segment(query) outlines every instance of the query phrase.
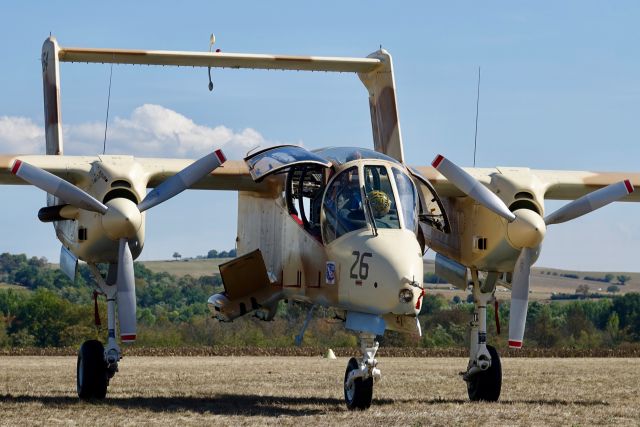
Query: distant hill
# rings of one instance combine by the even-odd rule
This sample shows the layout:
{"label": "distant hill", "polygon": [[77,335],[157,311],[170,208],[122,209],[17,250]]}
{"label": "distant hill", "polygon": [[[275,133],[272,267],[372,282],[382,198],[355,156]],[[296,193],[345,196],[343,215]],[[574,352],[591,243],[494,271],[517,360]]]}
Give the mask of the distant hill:
{"label": "distant hill", "polygon": [[178,277],[189,275],[193,277],[210,276],[219,274],[218,266],[230,260],[232,258],[192,259],[189,258],[175,261],[171,260],[163,261],[141,261],[140,263],[155,273],[165,272]]}
{"label": "distant hill", "polygon": [[[632,277],[625,286],[619,286],[620,294],[631,292],[640,292],[640,272],[607,272],[566,270],[542,267],[534,267],[532,271],[531,300],[548,300],[553,293],[562,293],[573,294],[579,285],[588,285],[591,292],[607,293],[607,288],[611,285],[617,285],[616,277],[621,274]],[[197,278],[204,276],[219,275],[218,266],[230,260],[232,258],[217,258],[205,259],[188,258],[179,260],[149,261],[139,262],[155,273],[165,272],[178,277],[190,276]],[[451,290],[447,284],[430,286],[446,296],[458,295],[466,298],[467,291]],[[583,279],[586,277],[603,278],[608,274],[612,274],[615,278],[609,283]],[[433,273],[435,269],[434,260],[424,260],[424,271]],[[508,294],[508,290],[499,288],[498,295],[504,292]],[[57,263],[50,266],[57,268]],[[572,276],[578,276],[577,280]]]}
{"label": "distant hill", "polygon": [[[620,290],[620,294],[631,292],[640,292],[640,273],[636,272],[603,272],[566,270],[542,267],[535,267],[532,269],[531,286],[532,293],[529,297],[533,300],[547,300],[551,298],[552,293],[562,293],[573,294],[578,286],[583,285],[588,285],[591,292],[607,293],[607,288],[611,285],[618,285]],[[449,285],[438,285],[432,287],[445,294],[464,296],[466,292],[455,290],[449,290]],[[599,278],[603,278],[608,274],[612,274],[614,277],[610,283],[589,280],[585,280],[584,277]],[[424,272],[434,272],[435,268],[434,260],[424,260]],[[619,275],[625,275],[631,278],[625,286],[619,286],[615,277]],[[507,292],[508,296],[508,290],[499,288],[498,295],[502,292]],[[577,279],[572,276],[577,276]]]}
{"label": "distant hill", "polygon": [[[640,273],[636,272],[604,271],[589,271],[563,270],[555,268],[535,267],[532,269],[531,284],[531,299],[541,301],[550,299],[553,293],[560,293],[573,294],[579,285],[588,285],[591,292],[607,293],[607,288],[611,285],[619,285],[620,294],[631,292],[640,292]],[[220,274],[218,267],[233,258],[187,258],[182,260],[150,261],[139,261],[146,267],[154,273],[168,273],[177,277],[190,276],[196,278],[204,276],[216,276]],[[447,296],[459,295],[466,298],[467,292],[452,289],[446,284],[428,286]],[[432,274],[435,270],[435,264],[433,260],[424,260],[424,271]],[[603,278],[608,274],[612,274],[614,278],[610,283],[588,280],[584,277]],[[621,274],[632,277],[626,285],[620,286],[617,282],[616,277]],[[498,295],[504,292],[508,294],[508,290],[499,288]],[[51,264],[52,268],[57,268],[58,264]],[[578,276],[577,280],[572,276]]]}

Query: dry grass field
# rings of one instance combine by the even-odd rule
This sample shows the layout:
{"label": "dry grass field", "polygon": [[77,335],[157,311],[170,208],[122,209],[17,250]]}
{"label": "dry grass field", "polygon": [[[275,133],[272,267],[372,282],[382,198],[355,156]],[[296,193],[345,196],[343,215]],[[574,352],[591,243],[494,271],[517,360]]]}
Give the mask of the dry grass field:
{"label": "dry grass field", "polygon": [[459,425],[640,425],[640,359],[503,359],[504,384],[500,403],[468,403],[464,384],[456,375],[466,362],[463,358],[382,358],[380,363],[384,379],[375,386],[373,407],[365,412],[348,412],[344,406],[342,394],[342,379],[347,359],[330,360],[306,357],[174,357],[126,357],[121,364],[121,371],[112,381],[107,399],[101,402],[80,402],[75,395],[75,357],[2,357],[0,361],[0,424],[5,425],[252,425],[364,425],[368,426]]}
{"label": "dry grass field", "polygon": [[218,266],[221,264],[230,260],[230,258],[217,258],[215,259],[188,259],[176,261],[143,261],[144,266],[156,273],[165,272],[179,277],[187,275],[191,275],[193,277],[209,276],[219,274]]}

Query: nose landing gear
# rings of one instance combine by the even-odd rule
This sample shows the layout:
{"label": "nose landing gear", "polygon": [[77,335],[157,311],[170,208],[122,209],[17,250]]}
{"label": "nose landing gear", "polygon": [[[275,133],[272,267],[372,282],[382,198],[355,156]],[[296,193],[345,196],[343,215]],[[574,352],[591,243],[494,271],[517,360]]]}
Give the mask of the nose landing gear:
{"label": "nose landing gear", "polygon": [[372,402],[373,387],[374,381],[381,379],[381,375],[380,371],[377,367],[377,361],[375,355],[378,349],[379,345],[375,340],[375,334],[361,333],[358,335],[363,356],[360,360],[352,357],[349,361],[345,372],[344,385],[344,391],[345,401],[348,409],[353,410],[357,409],[361,410],[369,408]]}

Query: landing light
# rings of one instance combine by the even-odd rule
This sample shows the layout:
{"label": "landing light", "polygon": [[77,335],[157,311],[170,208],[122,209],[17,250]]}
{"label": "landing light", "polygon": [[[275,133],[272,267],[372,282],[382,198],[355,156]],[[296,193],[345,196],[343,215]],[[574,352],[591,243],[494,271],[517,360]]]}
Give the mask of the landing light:
{"label": "landing light", "polygon": [[409,289],[402,289],[399,294],[399,298],[400,302],[404,303],[408,303],[412,302],[413,298],[413,291]]}

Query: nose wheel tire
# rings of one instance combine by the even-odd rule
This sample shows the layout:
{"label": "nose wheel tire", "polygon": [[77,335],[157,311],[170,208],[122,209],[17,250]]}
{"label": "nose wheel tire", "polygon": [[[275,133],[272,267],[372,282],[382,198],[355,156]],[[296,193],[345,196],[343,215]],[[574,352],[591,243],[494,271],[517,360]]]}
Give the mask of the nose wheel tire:
{"label": "nose wheel tire", "polygon": [[372,402],[373,384],[373,377],[369,377],[365,379],[359,378],[356,379],[352,382],[350,387],[347,386],[347,379],[352,371],[360,369],[357,359],[351,358],[348,363],[345,373],[344,388],[344,393],[346,405],[349,410],[363,410],[369,408]]}
{"label": "nose wheel tire", "polygon": [[104,358],[104,348],[102,342],[95,340],[90,340],[84,342],[80,348],[77,361],[77,390],[78,396],[82,399],[104,399],[106,395],[108,382],[108,375]]}
{"label": "nose wheel tire", "polygon": [[497,351],[493,346],[487,345],[487,349],[491,357],[491,365],[487,370],[477,373],[467,380],[468,396],[471,401],[486,401],[493,402],[498,401],[501,392],[502,374],[500,358]]}

